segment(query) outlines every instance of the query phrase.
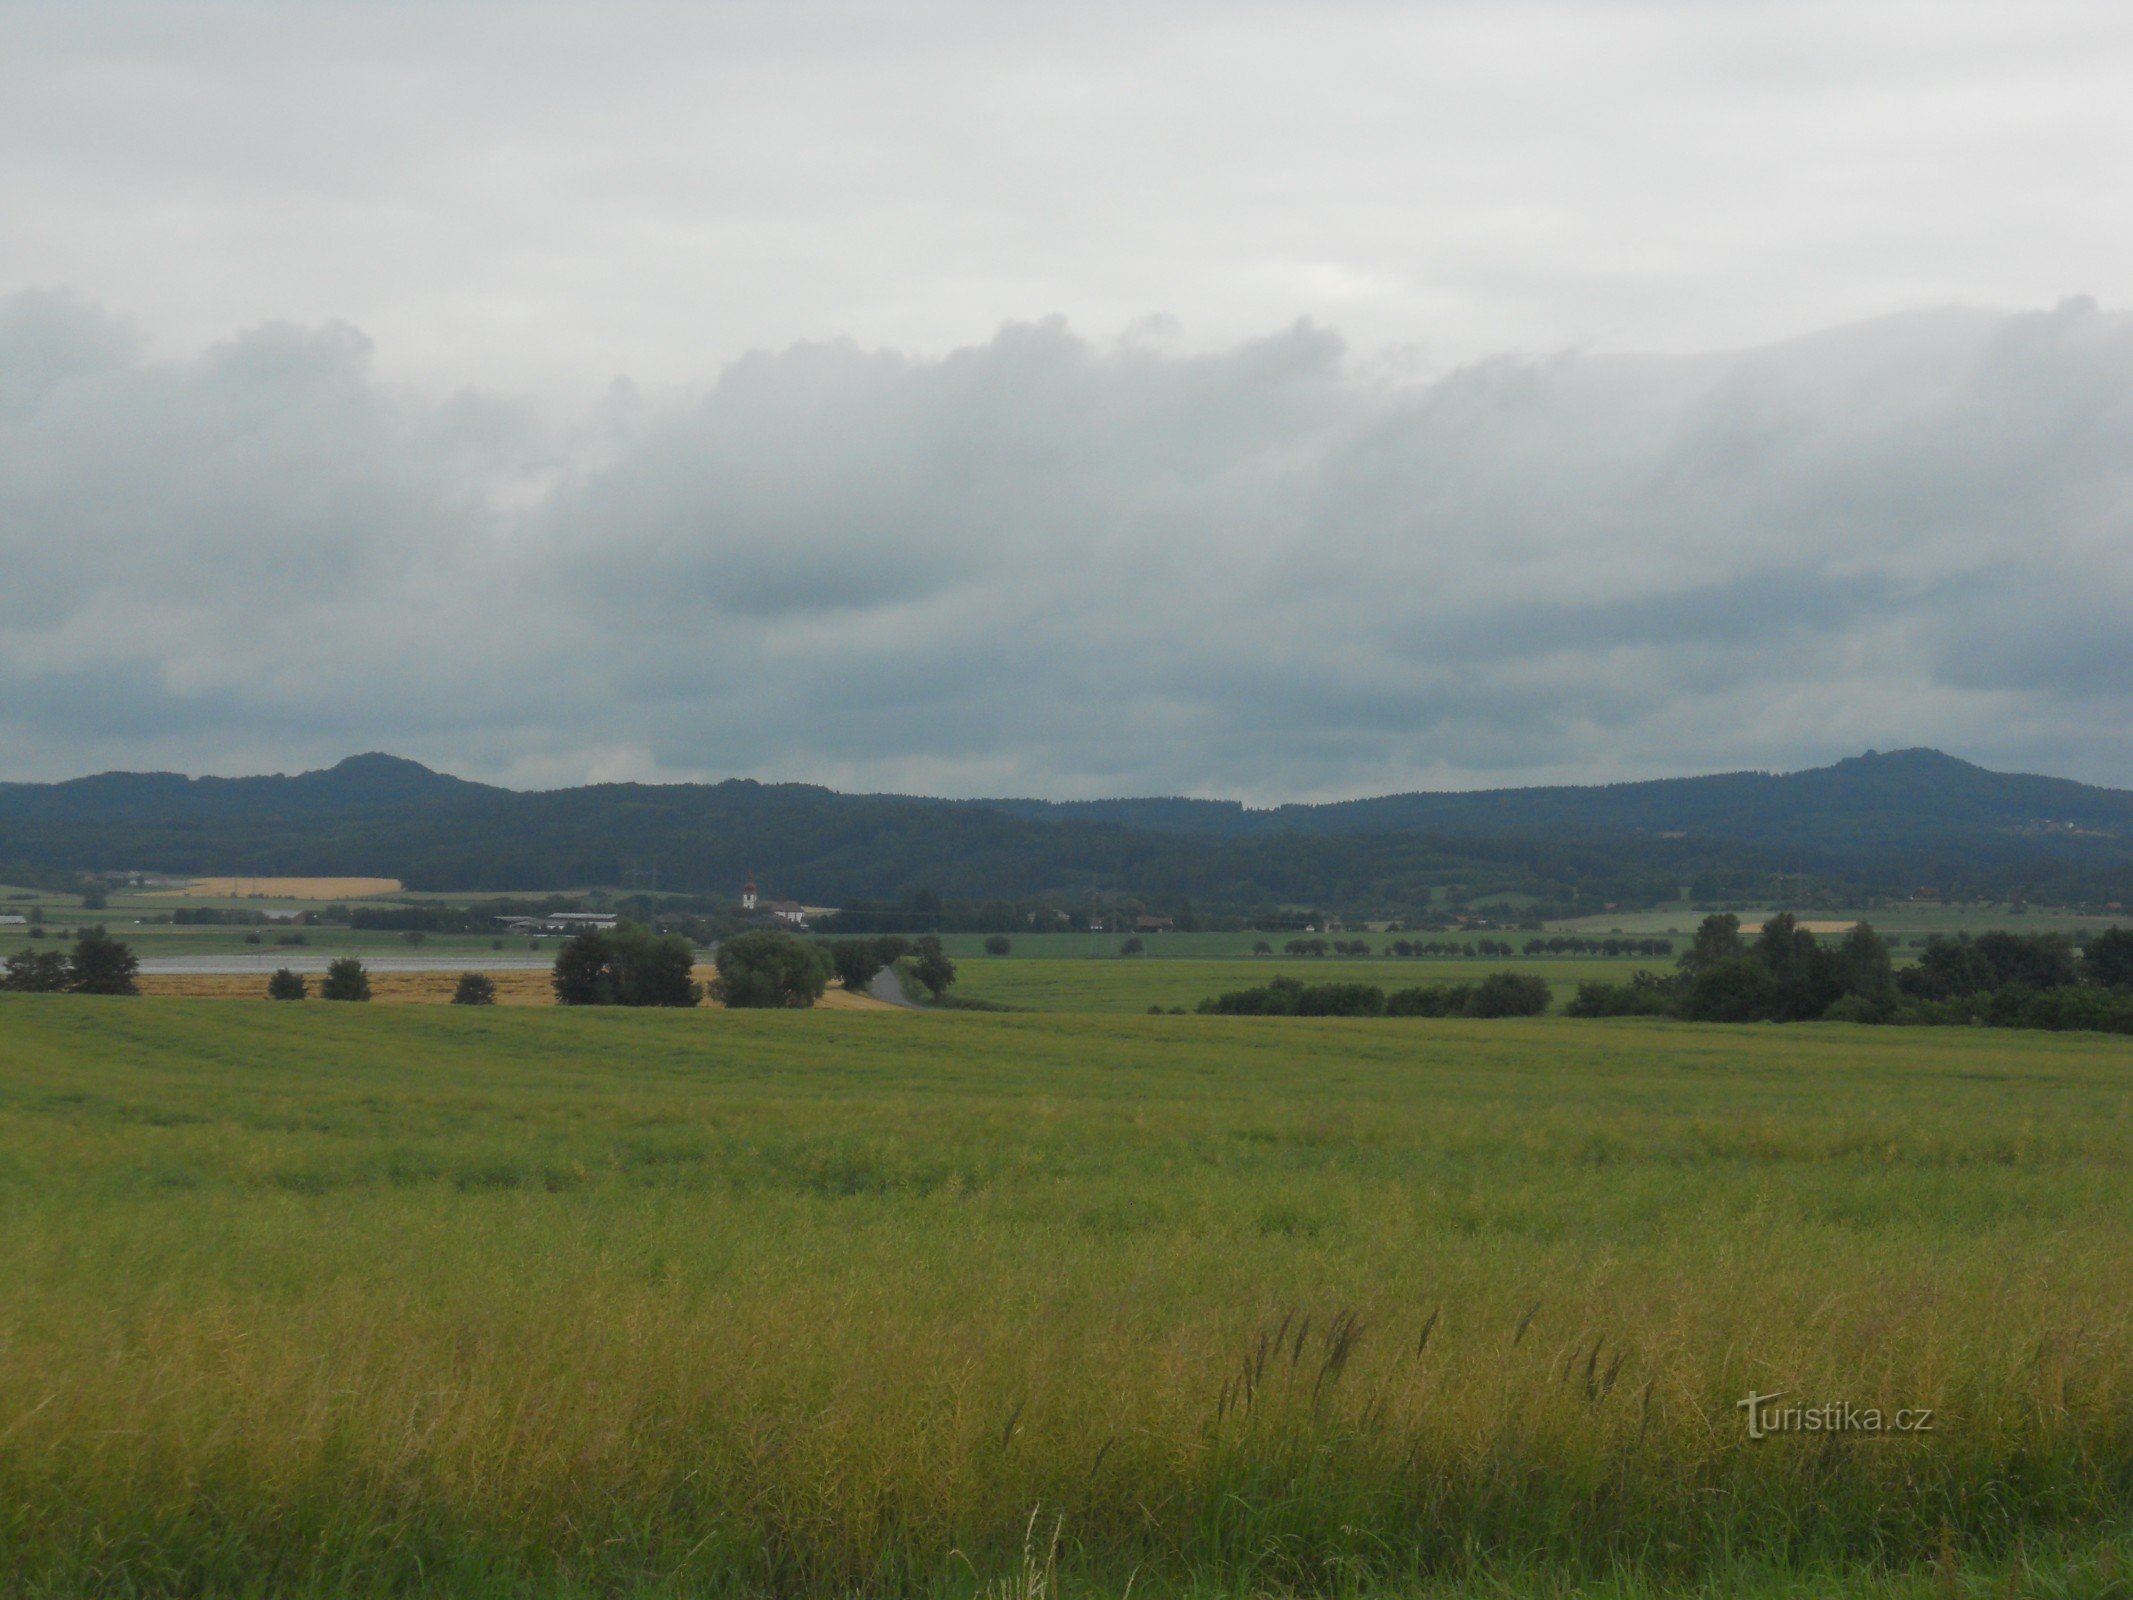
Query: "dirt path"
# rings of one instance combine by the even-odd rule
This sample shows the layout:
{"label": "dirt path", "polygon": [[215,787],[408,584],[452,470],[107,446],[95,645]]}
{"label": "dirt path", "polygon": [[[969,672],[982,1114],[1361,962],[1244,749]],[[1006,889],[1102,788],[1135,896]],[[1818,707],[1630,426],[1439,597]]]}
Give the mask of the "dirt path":
{"label": "dirt path", "polygon": [[895,1008],[919,1010],[924,1008],[905,998],[894,967],[883,967],[871,981],[869,992],[872,998]]}

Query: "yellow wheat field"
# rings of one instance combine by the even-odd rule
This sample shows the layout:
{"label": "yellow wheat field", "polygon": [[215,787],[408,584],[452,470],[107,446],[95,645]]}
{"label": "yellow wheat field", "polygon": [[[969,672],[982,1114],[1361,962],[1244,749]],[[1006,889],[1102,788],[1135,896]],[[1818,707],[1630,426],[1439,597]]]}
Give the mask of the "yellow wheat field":
{"label": "yellow wheat field", "polygon": [[[266,973],[237,974],[148,974],[136,979],[141,994],[160,997],[229,1000],[265,1000]],[[459,971],[427,971],[423,972],[372,972],[370,976],[373,1002],[383,1004],[449,1004],[460,977]],[[496,987],[496,1004],[508,1006],[545,1006],[555,1004],[548,969],[511,969],[486,973]],[[818,1010],[897,1010],[879,999],[831,987],[817,1003]],[[694,971],[695,978],[707,985],[717,977],[715,968],[700,964]],[[322,975],[307,976],[313,1000]]]}
{"label": "yellow wheat field", "polygon": [[404,887],[401,879],[378,877],[204,877],[191,880],[185,888],[154,891],[163,896],[205,898],[254,898],[311,900],[339,900],[369,898],[400,893]]}

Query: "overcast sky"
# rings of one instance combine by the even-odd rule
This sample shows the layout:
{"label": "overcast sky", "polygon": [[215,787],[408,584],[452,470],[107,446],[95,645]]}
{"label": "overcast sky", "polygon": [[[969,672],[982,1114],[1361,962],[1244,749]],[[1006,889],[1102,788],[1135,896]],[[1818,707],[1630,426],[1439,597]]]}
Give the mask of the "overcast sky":
{"label": "overcast sky", "polygon": [[0,3],[0,778],[50,778],[109,767],[292,771],[373,747],[513,784],[746,775],[945,793],[1199,793],[1277,799],[1812,764],[1866,748],[1932,743],[1979,760],[2133,786],[2133,177],[2133,6],[2048,0],[1357,3],[530,3]]}

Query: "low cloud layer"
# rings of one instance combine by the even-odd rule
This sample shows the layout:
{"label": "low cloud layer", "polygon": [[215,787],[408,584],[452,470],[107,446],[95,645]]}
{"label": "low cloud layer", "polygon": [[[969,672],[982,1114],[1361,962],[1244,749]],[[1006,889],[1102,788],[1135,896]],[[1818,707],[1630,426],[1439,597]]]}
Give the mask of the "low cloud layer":
{"label": "low cloud layer", "polygon": [[125,320],[62,294],[0,300],[0,777],[47,779],[110,766],[289,771],[377,747],[507,783],[748,775],[939,793],[1208,793],[1261,800],[1810,763],[1866,748],[1931,742],[1984,761],[2132,784],[2126,617],[2133,581],[2133,319],[2075,301],[2043,313],[1904,316],[1728,356],[1501,358],[1416,384],[1352,359],[1334,333],[1302,325],[1208,356],[1086,341],[1061,324],[1019,325],[937,360],[821,343],[744,358],[689,400],[650,402],[621,386],[568,417],[478,393],[437,401],[378,381],[367,339],[350,327],[258,327],[187,360],[158,359]]}

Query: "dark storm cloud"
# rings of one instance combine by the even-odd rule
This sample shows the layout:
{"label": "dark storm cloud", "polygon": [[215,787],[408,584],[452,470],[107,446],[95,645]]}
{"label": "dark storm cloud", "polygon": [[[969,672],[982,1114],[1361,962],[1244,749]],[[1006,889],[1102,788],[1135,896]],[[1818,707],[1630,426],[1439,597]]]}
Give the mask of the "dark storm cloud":
{"label": "dark storm cloud", "polygon": [[112,766],[291,767],[377,746],[508,781],[739,773],[948,792],[1228,791],[1265,799],[1411,786],[1794,764],[1866,747],[1928,742],[2133,781],[2123,625],[2133,573],[2133,320],[2076,301],[2046,314],[1901,317],[1726,356],[1497,358],[1424,383],[1386,377],[1308,325],[1207,355],[1085,341],[1058,322],[1021,325],[935,360],[827,343],[750,356],[678,402],[614,396],[562,420],[475,393],[437,402],[380,382],[354,329],[264,326],[184,360],[156,360],[126,322],[65,296],[25,295],[0,306],[0,728],[11,778]]}

